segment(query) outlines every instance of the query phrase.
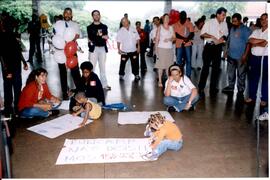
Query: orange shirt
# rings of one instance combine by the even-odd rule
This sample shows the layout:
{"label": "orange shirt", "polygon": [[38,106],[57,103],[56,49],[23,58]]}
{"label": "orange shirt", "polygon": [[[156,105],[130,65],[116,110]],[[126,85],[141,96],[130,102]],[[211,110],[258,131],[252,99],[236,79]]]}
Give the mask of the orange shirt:
{"label": "orange shirt", "polygon": [[[38,84],[34,81],[25,86],[22,91],[19,101],[18,106],[19,111],[23,110],[25,108],[33,107],[34,104],[38,103],[38,97],[39,91]],[[43,92],[40,100],[49,99],[51,99],[52,96],[50,92],[47,84],[46,83],[42,85],[43,87]]]}
{"label": "orange shirt", "polygon": [[179,141],[182,140],[182,134],[179,129],[176,125],[175,123],[171,122],[166,120],[162,126],[155,132],[154,133],[155,138],[156,138],[153,144],[152,145],[153,150],[162,140],[166,139],[175,141]]}
{"label": "orange shirt", "polygon": [[[174,31],[174,32],[179,34],[180,35],[184,37],[188,37],[189,33],[194,32],[194,28],[192,23],[190,21],[186,20],[187,21],[183,24],[182,25],[179,21],[173,25]],[[183,40],[181,39],[176,38],[176,48],[182,47],[181,46],[183,42]],[[186,43],[185,42],[185,46],[192,46],[191,41],[190,41]]]}

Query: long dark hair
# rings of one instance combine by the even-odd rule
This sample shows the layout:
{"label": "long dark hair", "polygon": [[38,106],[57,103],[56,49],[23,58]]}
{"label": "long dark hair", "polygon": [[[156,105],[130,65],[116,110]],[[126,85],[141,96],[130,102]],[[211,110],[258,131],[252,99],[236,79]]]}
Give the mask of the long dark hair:
{"label": "long dark hair", "polygon": [[42,73],[48,74],[49,73],[45,70],[47,69],[41,68],[37,68],[39,69],[32,70],[27,79],[26,84],[27,85],[32,82],[35,81],[36,77],[37,76],[38,76]]}

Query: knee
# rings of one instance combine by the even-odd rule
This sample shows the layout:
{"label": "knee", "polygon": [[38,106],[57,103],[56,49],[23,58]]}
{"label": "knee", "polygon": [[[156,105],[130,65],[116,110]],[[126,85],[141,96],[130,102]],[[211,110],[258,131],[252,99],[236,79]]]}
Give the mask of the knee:
{"label": "knee", "polygon": [[172,101],[172,98],[169,96],[165,96],[163,99],[163,103],[166,105],[170,105]]}

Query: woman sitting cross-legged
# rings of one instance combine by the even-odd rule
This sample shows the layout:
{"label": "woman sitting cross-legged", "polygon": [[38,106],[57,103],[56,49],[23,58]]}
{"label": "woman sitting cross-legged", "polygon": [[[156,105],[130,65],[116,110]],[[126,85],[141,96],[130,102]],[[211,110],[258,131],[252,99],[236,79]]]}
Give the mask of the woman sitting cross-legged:
{"label": "woman sitting cross-legged", "polygon": [[61,104],[61,101],[50,93],[47,83],[46,84],[47,74],[48,74],[46,70],[42,68],[38,68],[38,69],[32,71],[29,76],[26,82],[26,86],[23,89],[19,100],[18,107],[20,114],[20,116],[24,118],[43,117],[47,117],[50,115],[55,115],[59,113],[59,112],[60,111],[55,109]]}
{"label": "woman sitting cross-legged", "polygon": [[194,108],[199,99],[198,93],[196,88],[188,77],[184,75],[184,71],[182,66],[176,65],[171,65],[168,71],[169,77],[165,84],[165,88],[164,92],[165,98],[164,96],[163,102],[167,107],[168,105],[168,111],[175,111],[180,112],[184,110],[194,110]]}

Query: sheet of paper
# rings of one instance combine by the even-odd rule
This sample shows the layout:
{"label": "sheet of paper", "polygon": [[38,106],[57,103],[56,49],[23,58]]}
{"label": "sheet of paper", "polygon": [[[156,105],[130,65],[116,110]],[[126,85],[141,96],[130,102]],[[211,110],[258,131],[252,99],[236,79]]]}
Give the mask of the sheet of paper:
{"label": "sheet of paper", "polygon": [[58,107],[58,109],[69,110],[69,108],[70,100],[66,100],[62,101],[61,105]]}
{"label": "sheet of paper", "polygon": [[[76,129],[79,128],[79,124],[83,121],[83,118],[76,116],[72,116],[71,114],[68,114],[61,116],[49,121],[31,127],[26,130],[28,130],[32,131],[41,135],[45,136],[49,138],[55,138],[61,135]],[[86,124],[88,124],[92,122],[92,120],[88,120]]]}
{"label": "sheet of paper", "polygon": [[143,111],[139,112],[119,112],[118,117],[118,124],[123,124],[121,125],[128,124],[146,124],[148,121],[149,116],[150,118],[150,114],[156,113],[159,112],[164,116],[165,116],[165,119],[169,121],[174,122],[174,120],[172,116],[171,116],[169,112],[165,111]]}
{"label": "sheet of paper", "polygon": [[134,138],[130,139],[122,138],[109,138],[107,139],[66,139],[63,147],[60,153],[56,162],[56,165],[73,164],[98,163],[105,163],[126,162],[147,161],[141,157],[149,151],[149,144],[147,138]]}

